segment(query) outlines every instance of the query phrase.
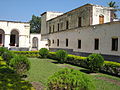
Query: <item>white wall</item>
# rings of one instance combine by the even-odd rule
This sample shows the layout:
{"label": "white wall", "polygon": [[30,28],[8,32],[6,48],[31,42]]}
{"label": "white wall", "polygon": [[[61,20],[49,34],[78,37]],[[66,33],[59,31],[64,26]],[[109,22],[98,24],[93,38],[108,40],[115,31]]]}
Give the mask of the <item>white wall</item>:
{"label": "white wall", "polygon": [[103,15],[104,17],[104,23],[110,22],[111,16],[110,15],[111,11],[110,13],[110,8],[96,5],[93,5],[92,11],[93,9],[92,15],[93,19],[92,17],[93,21],[92,19],[92,25],[99,24],[99,15]]}
{"label": "white wall", "polygon": [[17,30],[19,33],[19,47],[24,47],[28,48],[29,46],[29,38],[30,28],[30,24],[28,23],[17,22],[11,21],[0,21],[0,29],[4,30],[5,34],[5,44],[4,42],[5,47],[11,47],[9,46],[10,42],[10,35],[12,30]]}
{"label": "white wall", "polygon": [[[52,42],[50,48],[63,48],[73,49],[75,51],[90,53],[99,53],[113,55],[119,55],[120,57],[120,22],[114,22],[112,23],[104,24],[91,26],[89,27],[84,27],[71,30],[64,31],[55,33],[49,35],[49,39],[51,40],[51,43],[53,39],[54,41],[54,45]],[[112,51],[111,48],[113,46],[111,46],[112,37],[118,37],[119,41],[118,40],[119,44],[118,51]],[[95,38],[99,38],[100,42],[99,47],[101,48],[98,50],[94,50],[94,40]],[[82,44],[81,47],[81,49],[78,49],[78,39],[80,39]],[[69,44],[67,48],[65,45],[66,45],[66,38],[70,39],[69,40]],[[59,45],[61,46],[58,47],[57,44],[57,39],[59,39],[60,43]]]}
{"label": "white wall", "polygon": [[48,46],[46,46],[47,42],[48,41],[41,41],[41,34],[30,34],[30,50],[32,50],[32,41],[34,37],[37,37],[38,39],[38,50],[40,50],[42,48],[48,48]]}

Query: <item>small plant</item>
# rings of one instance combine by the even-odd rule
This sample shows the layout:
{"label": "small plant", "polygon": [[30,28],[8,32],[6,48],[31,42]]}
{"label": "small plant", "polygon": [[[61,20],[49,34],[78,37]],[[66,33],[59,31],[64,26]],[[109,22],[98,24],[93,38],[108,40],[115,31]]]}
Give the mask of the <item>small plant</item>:
{"label": "small plant", "polygon": [[49,54],[49,50],[45,48],[41,48],[39,51],[39,53],[42,59],[43,58],[47,58],[48,54]]}
{"label": "small plant", "polygon": [[6,62],[8,66],[10,62],[10,61],[14,56],[14,54],[10,51],[7,51],[3,52],[1,56],[2,56],[2,57]]}
{"label": "small plant", "polygon": [[92,54],[88,56],[87,60],[88,68],[93,72],[98,72],[103,65],[104,63],[104,58],[99,54]]}
{"label": "small plant", "polygon": [[56,56],[58,60],[58,62],[63,63],[64,63],[67,58],[67,54],[68,55],[66,51],[64,50],[59,50],[56,52]]}
{"label": "small plant", "polygon": [[22,75],[23,74],[30,69],[30,63],[28,59],[27,58],[27,57],[19,55],[16,55],[15,57],[11,59],[10,64],[11,68],[12,66],[13,68],[18,74]]}
{"label": "small plant", "polygon": [[8,49],[3,47],[0,47],[0,57],[4,52],[8,51]]}
{"label": "small plant", "polygon": [[95,90],[95,87],[92,81],[92,78],[88,76],[88,75],[76,70],[65,68],[63,69],[58,72],[56,72],[53,76],[49,77],[48,82],[48,89],[51,90]]}

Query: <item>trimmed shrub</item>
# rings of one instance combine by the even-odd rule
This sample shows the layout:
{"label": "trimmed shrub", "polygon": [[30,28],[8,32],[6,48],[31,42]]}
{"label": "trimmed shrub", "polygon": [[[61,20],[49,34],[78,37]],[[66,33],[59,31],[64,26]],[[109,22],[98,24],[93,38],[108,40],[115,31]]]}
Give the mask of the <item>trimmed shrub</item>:
{"label": "trimmed shrub", "polygon": [[34,89],[33,89],[32,85],[27,81],[21,79],[21,77],[12,70],[12,69],[5,66],[1,66],[3,67],[0,67],[0,77],[3,77],[1,78],[0,79],[0,90],[36,90]]}
{"label": "trimmed shrub", "polygon": [[3,66],[7,65],[6,64],[6,63],[0,55],[0,67]]}
{"label": "trimmed shrub", "polygon": [[76,70],[65,68],[64,69],[59,71],[60,72],[56,72],[53,76],[49,77],[48,82],[48,89],[51,90],[95,90],[95,87],[92,81],[92,78],[88,76],[88,75]]}
{"label": "trimmed shrub", "polygon": [[49,50],[46,48],[41,48],[39,51],[39,53],[42,59],[43,58],[47,58],[48,54],[49,54]]}
{"label": "trimmed shrub", "polygon": [[19,55],[16,55],[15,57],[11,59],[10,64],[11,68],[12,66],[13,68],[17,73],[21,75],[28,71],[30,68],[30,63],[28,59],[27,58],[27,57]]}
{"label": "trimmed shrub", "polygon": [[8,51],[8,49],[3,47],[0,47],[0,55],[1,57],[3,53],[7,51]]}
{"label": "trimmed shrub", "polygon": [[104,58],[99,54],[94,54],[96,53],[89,55],[87,59],[88,68],[93,72],[98,72],[103,65],[104,61]]}
{"label": "trimmed shrub", "polygon": [[57,58],[59,63],[64,63],[67,58],[67,54],[68,55],[66,51],[64,50],[59,50],[56,52],[56,56]]}
{"label": "trimmed shrub", "polygon": [[40,51],[11,51],[14,53],[18,55],[21,55],[32,58],[36,57],[40,57],[39,52]]}
{"label": "trimmed shrub", "polygon": [[120,75],[120,63],[108,61],[104,61],[104,65],[101,69],[101,71],[109,73],[109,74]]}
{"label": "trimmed shrub", "polygon": [[6,51],[2,53],[2,57],[6,62],[8,66],[10,62],[10,61],[15,55],[10,51]]}
{"label": "trimmed shrub", "polygon": [[48,57],[48,58],[52,59],[57,60],[56,53],[57,52],[49,52]]}
{"label": "trimmed shrub", "polygon": [[87,68],[87,66],[86,59],[88,58],[79,56],[71,55],[69,54],[67,58],[66,62],[72,64],[79,66],[81,66]]}

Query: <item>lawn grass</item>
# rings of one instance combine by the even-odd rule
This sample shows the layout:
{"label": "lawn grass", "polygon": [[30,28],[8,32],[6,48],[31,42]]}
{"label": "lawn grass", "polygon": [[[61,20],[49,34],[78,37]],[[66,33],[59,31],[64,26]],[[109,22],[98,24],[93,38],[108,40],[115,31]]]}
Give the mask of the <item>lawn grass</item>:
{"label": "lawn grass", "polygon": [[54,73],[55,72],[61,69],[60,67],[50,62],[49,61],[48,63],[49,59],[43,59],[31,58],[29,59],[31,63],[31,68],[28,73],[28,80],[32,82],[34,82],[32,81],[40,82],[44,85],[46,86],[46,84],[48,77]]}
{"label": "lawn grass", "polygon": [[[31,68],[29,72],[28,79],[30,82],[35,82],[33,81],[40,82],[45,86],[46,86],[47,80],[49,76],[50,76],[61,69],[66,67],[68,68],[72,68],[80,71],[85,70],[87,69],[85,69],[80,67],[67,64],[59,64],[54,62],[56,61],[49,59],[43,59],[33,58],[28,59],[30,60],[31,64]],[[120,78],[117,77],[104,74],[100,74],[96,75],[89,75],[92,76],[95,83],[96,87],[97,90],[120,90],[120,86],[115,84],[116,83],[109,82],[104,80],[98,79],[96,78],[99,77],[104,77],[109,78],[113,80],[115,80],[119,82],[120,82]]]}

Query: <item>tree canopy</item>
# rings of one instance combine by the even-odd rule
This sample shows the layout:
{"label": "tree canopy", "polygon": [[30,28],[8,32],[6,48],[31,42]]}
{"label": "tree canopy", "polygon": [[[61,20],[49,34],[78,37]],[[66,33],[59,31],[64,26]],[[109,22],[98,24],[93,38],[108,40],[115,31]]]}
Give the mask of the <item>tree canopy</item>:
{"label": "tree canopy", "polygon": [[[114,8],[115,9],[119,7],[119,6],[116,5],[116,2],[112,1],[111,0],[108,4],[108,6]],[[117,16],[116,11],[118,10],[113,10],[112,12],[112,16],[113,20],[115,18],[117,18]]]}
{"label": "tree canopy", "polygon": [[32,14],[32,19],[30,21],[30,33],[41,33],[41,17],[40,17],[33,15]]}

